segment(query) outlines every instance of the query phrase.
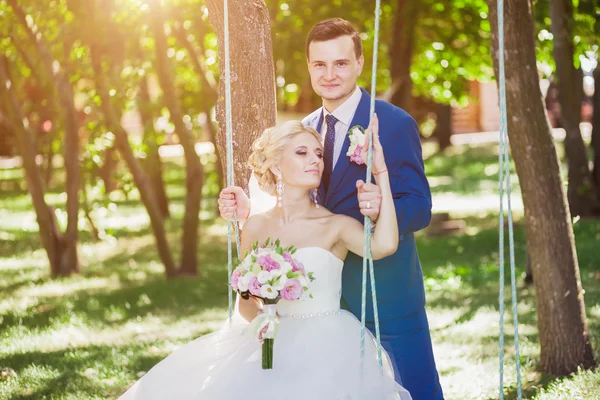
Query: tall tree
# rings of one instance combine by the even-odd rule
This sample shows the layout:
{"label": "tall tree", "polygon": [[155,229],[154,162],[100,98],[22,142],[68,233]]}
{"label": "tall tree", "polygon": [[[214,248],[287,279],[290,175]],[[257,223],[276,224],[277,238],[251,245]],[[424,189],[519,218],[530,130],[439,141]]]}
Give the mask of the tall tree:
{"label": "tall tree", "polygon": [[[79,201],[78,197],[80,184],[79,147],[79,124],[73,96],[73,88],[60,62],[54,58],[50,51],[43,34],[34,22],[29,23],[27,13],[16,0],[7,0],[21,28],[25,31],[37,54],[37,58],[41,61],[49,82],[53,83],[53,88],[62,113],[62,120],[65,132],[64,139],[64,159],[66,174],[67,214],[67,225],[65,233],[60,240],[57,254],[58,260],[50,263],[52,275],[68,275],[79,270],[79,263],[77,251],[78,233],[78,221]],[[65,44],[64,54],[69,54],[71,45]],[[30,183],[37,184],[37,180]],[[34,21],[32,17],[29,21]]]}
{"label": "tall tree", "polygon": [[[229,2],[229,21],[231,65],[232,119],[233,140],[235,149],[234,172],[237,184],[246,187],[249,177],[247,161],[251,151],[251,144],[266,128],[274,126],[276,122],[276,103],[274,69],[269,12],[263,0],[252,0],[243,2],[235,1]],[[223,0],[207,0],[210,21],[217,33],[221,76],[220,83],[219,100],[217,104],[217,119],[219,127],[218,146],[220,154],[226,154],[224,52]]]}
{"label": "tall tree", "polygon": [[106,43],[101,40],[107,36],[98,33],[105,31],[108,25],[106,18],[101,18],[106,11],[99,7],[99,0],[94,0],[91,13],[86,16],[90,18],[89,25],[90,31],[88,37],[93,70],[96,89],[101,101],[101,106],[107,125],[114,133],[116,137],[116,147],[123,157],[133,176],[134,181],[139,190],[141,199],[149,215],[152,230],[154,234],[159,255],[164,265],[167,276],[171,277],[176,275],[177,271],[171,254],[164,227],[163,218],[155,192],[150,180],[141,167],[129,143],[127,133],[121,124],[119,116],[112,103],[103,60]]}
{"label": "tall tree", "polygon": [[571,35],[572,30],[569,25],[573,15],[573,5],[571,0],[550,0],[551,27],[554,38],[554,58],[556,65],[556,73],[562,122],[566,132],[565,149],[568,166],[568,197],[571,215],[585,217],[594,215],[600,212],[599,200],[589,167],[587,152],[579,127],[581,111],[582,94],[582,83],[580,75],[573,64],[574,56],[574,50]]}
{"label": "tall tree", "polygon": [[412,92],[413,84],[410,72],[416,45],[416,32],[419,13],[423,7],[422,3],[408,0],[397,0],[394,21],[392,28],[393,30],[389,55],[391,66],[392,89],[391,102],[410,113],[411,109]]}
{"label": "tall tree", "polygon": [[140,80],[137,105],[144,132],[143,141],[144,143],[146,156],[143,164],[146,172],[151,182],[152,188],[154,192],[154,197],[157,202],[162,215],[165,218],[169,217],[169,212],[168,199],[163,179],[163,164],[159,154],[158,136],[154,126],[155,117],[153,112],[154,106],[151,101],[147,76],[144,74]]}
{"label": "tall tree", "polygon": [[199,49],[197,52],[190,39],[191,34],[184,28],[183,24],[174,24],[173,29],[174,34],[187,51],[191,62],[197,75],[200,79],[205,97],[202,102],[202,110],[207,118],[206,125],[209,135],[210,141],[214,144],[216,158],[219,192],[225,183],[223,169],[218,167],[222,165],[222,159],[221,154],[217,146],[217,130],[211,118],[212,104],[215,104],[218,94],[217,85],[212,76],[207,69],[204,62],[205,47],[203,41],[206,34],[205,22],[201,20],[196,21],[198,37],[197,41]]}
{"label": "tall tree", "polygon": [[593,98],[593,104],[592,135],[591,144],[594,156],[593,161],[593,176],[596,187],[596,190],[600,192],[600,62],[594,72],[594,76],[595,88]]}
{"label": "tall tree", "polygon": [[185,210],[183,223],[180,265],[180,273],[188,275],[197,275],[197,255],[199,220],[199,216],[204,178],[203,166],[195,149],[196,141],[193,134],[184,123],[184,117],[173,80],[172,66],[168,57],[168,47],[163,13],[160,1],[155,1],[150,6],[150,23],[155,42],[156,58],[156,68],[160,85],[162,89],[163,99],[170,113],[170,119],[174,125],[181,144],[184,150],[184,155],[186,166],[186,185]]}
{"label": "tall tree", "polygon": [[[558,160],[543,106],[536,65],[533,18],[530,1],[505,0],[505,50],[508,129],[511,149],[520,183],[525,211],[526,230],[534,280],[538,317],[538,327],[541,350],[541,369],[555,375],[567,375],[577,370],[579,366],[590,368],[596,365],[590,340],[570,213],[567,207],[566,195],[563,190]],[[492,53],[494,57],[494,68],[498,76],[498,40],[496,0],[488,0],[492,27]]]}
{"label": "tall tree", "polygon": [[17,141],[19,152],[22,158],[28,190],[31,195],[33,205],[36,215],[42,244],[47,254],[52,272],[61,270],[62,235],[59,229],[53,207],[49,206],[45,199],[44,186],[39,168],[35,161],[36,151],[32,133],[28,128],[28,123],[20,108],[13,82],[9,77],[7,70],[7,63],[4,58],[0,58],[0,100],[9,120]]}
{"label": "tall tree", "polygon": [[439,151],[443,151],[451,145],[452,128],[452,109],[450,105],[446,104],[441,104],[437,103],[436,106],[436,124],[433,136],[437,139]]}

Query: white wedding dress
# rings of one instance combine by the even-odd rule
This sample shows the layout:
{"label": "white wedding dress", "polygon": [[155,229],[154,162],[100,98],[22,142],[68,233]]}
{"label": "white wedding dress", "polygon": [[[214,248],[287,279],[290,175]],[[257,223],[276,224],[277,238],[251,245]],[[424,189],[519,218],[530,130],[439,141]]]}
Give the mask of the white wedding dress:
{"label": "white wedding dress", "polygon": [[384,351],[384,374],[380,372],[374,338],[367,329],[364,363],[361,369],[360,348],[361,325],[354,315],[340,308],[342,261],[325,249],[318,247],[299,248],[295,255],[308,271],[312,271],[315,277],[310,290],[314,298],[301,301],[280,301],[276,306],[281,319],[274,345],[273,370],[262,370],[261,346],[256,337],[248,328],[249,324],[238,315],[230,320],[218,331],[190,342],[159,363],[131,387],[120,400],[151,400],[155,399],[184,400],[190,399],[223,400],[276,400],[367,400],[390,399],[411,400],[409,393],[394,381],[392,368]]}

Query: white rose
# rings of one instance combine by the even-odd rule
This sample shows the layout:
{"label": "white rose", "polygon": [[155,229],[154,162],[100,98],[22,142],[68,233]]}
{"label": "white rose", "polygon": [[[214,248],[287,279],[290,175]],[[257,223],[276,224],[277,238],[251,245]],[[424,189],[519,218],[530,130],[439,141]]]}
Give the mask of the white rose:
{"label": "white rose", "polygon": [[251,267],[252,263],[252,258],[249,254],[243,261],[241,265],[243,268],[248,269]]}
{"label": "white rose", "polygon": [[284,260],[283,256],[277,253],[273,253],[272,255],[271,253],[271,258],[276,262],[279,264],[281,264],[285,261]]}
{"label": "white rose", "polygon": [[276,269],[269,272],[270,276],[270,280],[274,280],[282,276],[282,271],[277,269]]}
{"label": "white rose", "polygon": [[260,284],[264,284],[270,280],[271,278],[271,273],[267,271],[260,271],[262,272],[258,273],[257,278]]}
{"label": "white rose", "polygon": [[348,151],[347,151],[346,155],[350,157],[351,156],[353,155],[356,149],[357,145],[358,144],[352,143],[349,147]]}
{"label": "white rose", "polygon": [[296,278],[298,280],[302,287],[308,287],[309,285],[309,283],[305,276],[298,276],[300,277]]}
{"label": "white rose", "polygon": [[358,132],[358,133],[355,140],[357,144],[364,147],[366,138],[366,135],[361,132]]}
{"label": "white rose", "polygon": [[277,297],[278,295],[278,291],[274,289],[271,285],[267,284],[266,284],[261,287],[260,291],[261,297],[268,299],[273,299]]}
{"label": "white rose", "polygon": [[284,275],[291,271],[293,269],[291,264],[288,262],[283,262],[281,265],[281,271]]}
{"label": "white rose", "polygon": [[261,271],[261,270],[260,266],[256,263],[255,263],[250,266],[249,271],[255,276],[257,276]]}
{"label": "white rose", "polygon": [[283,289],[288,278],[283,275],[282,275],[272,281],[272,285],[275,290],[280,291]]}
{"label": "white rose", "polygon": [[245,275],[240,277],[238,281],[238,289],[240,292],[244,292],[248,290],[249,283],[252,277],[251,274],[247,274]]}

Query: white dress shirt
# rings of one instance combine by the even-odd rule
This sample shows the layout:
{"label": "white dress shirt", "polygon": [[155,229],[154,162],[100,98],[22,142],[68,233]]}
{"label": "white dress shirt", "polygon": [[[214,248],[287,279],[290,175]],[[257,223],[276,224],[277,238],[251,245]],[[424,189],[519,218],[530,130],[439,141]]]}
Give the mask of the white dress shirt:
{"label": "white dress shirt", "polygon": [[327,124],[325,118],[328,114],[332,114],[338,121],[335,125],[335,137],[333,158],[333,162],[332,164],[334,168],[340,156],[340,153],[343,146],[344,140],[361,99],[362,93],[358,85],[351,96],[331,113],[323,106],[323,121],[321,129],[321,134],[324,142],[327,131]]}

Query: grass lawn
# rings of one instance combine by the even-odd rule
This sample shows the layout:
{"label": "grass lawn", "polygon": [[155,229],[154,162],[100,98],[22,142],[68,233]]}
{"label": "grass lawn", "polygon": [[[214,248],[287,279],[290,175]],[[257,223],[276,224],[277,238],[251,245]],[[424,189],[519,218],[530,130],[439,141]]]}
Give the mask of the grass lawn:
{"label": "grass lawn", "polygon": [[[215,218],[215,198],[207,198],[200,216],[202,223],[199,252],[200,272],[197,278],[165,279],[148,226],[148,218],[134,195],[127,199],[115,194],[110,206],[97,208],[93,214],[105,234],[103,241],[94,243],[83,221],[80,248],[82,275],[60,279],[49,280],[47,261],[41,247],[29,196],[22,191],[20,170],[0,170],[0,366],[16,371],[16,377],[0,379],[0,399],[115,399],[128,385],[181,344],[219,328],[226,315],[226,225]],[[450,400],[487,399],[498,398],[498,257],[497,206],[496,159],[494,146],[459,146],[447,156],[429,155],[426,164],[434,195],[434,207],[464,219],[468,226],[465,234],[442,237],[418,236],[419,253],[423,266],[434,349],[446,397]],[[537,335],[534,292],[522,284],[525,254],[525,237],[520,221],[519,201],[515,198],[517,223],[516,231],[520,345],[524,397],[538,400],[561,399],[600,399],[600,372],[580,372],[569,378],[555,379],[538,372],[539,346]],[[600,356],[600,221],[579,221],[574,225],[589,325],[596,356]],[[183,192],[181,171],[171,163],[166,174],[173,216],[167,226],[174,254],[178,255],[178,246]],[[510,307],[510,291],[507,287],[505,394],[509,400],[516,398],[516,380]],[[53,188],[48,197],[51,203],[61,205],[65,200],[60,188]]]}

